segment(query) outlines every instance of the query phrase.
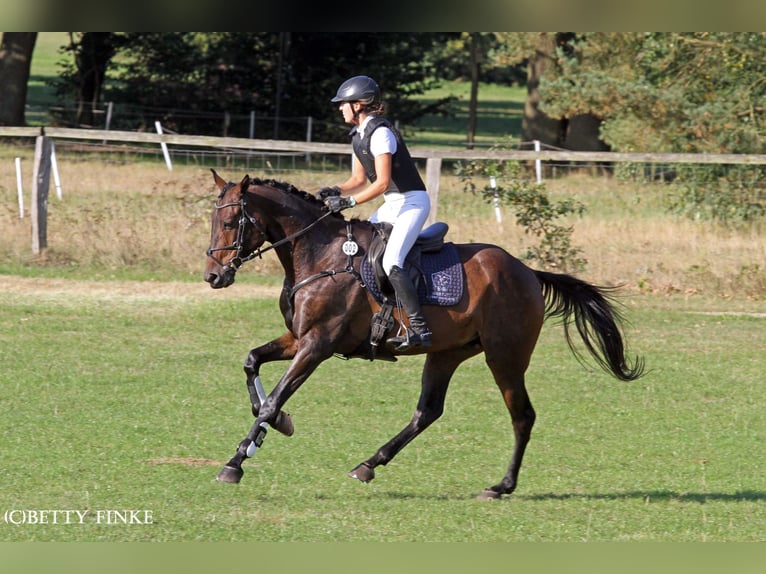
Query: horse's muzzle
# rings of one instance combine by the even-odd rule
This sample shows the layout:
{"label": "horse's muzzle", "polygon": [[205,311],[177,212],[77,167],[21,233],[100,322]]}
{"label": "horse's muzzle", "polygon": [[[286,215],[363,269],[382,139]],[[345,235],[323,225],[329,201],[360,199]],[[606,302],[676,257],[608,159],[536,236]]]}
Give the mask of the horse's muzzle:
{"label": "horse's muzzle", "polygon": [[207,272],[205,273],[204,280],[209,283],[212,288],[216,289],[225,288],[233,284],[235,280],[235,270],[230,267],[225,267],[221,273]]}

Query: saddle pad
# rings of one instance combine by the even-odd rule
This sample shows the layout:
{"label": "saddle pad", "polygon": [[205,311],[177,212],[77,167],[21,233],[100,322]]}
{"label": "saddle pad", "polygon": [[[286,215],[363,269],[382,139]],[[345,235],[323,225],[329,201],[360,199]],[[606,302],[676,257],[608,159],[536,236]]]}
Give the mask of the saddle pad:
{"label": "saddle pad", "polygon": [[[421,281],[418,282],[418,293],[421,304],[444,306],[456,305],[462,297],[464,282],[464,272],[454,243],[447,242],[439,252],[422,253],[420,257],[420,263],[422,271]],[[377,285],[372,267],[365,257],[362,261],[360,271],[367,288],[379,304],[384,302],[384,296]]]}

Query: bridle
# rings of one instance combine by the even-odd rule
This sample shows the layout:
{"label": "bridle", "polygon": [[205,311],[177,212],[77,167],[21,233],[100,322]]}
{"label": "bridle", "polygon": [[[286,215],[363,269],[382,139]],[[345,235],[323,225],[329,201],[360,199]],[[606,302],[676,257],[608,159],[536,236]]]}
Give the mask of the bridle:
{"label": "bridle", "polygon": [[[220,247],[209,247],[206,252],[207,256],[223,268],[225,272],[229,270],[236,272],[242,264],[257,257],[261,258],[263,253],[289,242],[305,234],[321,221],[333,213],[328,211],[306,227],[263,248],[260,247],[250,253],[245,253],[244,238],[248,222],[262,235],[264,242],[268,240],[266,228],[253,216],[246,212],[246,195],[242,193],[240,200],[221,204],[216,201],[215,209],[220,210],[228,207],[239,206],[240,210],[237,233],[234,243]],[[215,254],[220,251],[236,251],[236,255],[225,265]],[[222,190],[221,197],[234,185],[230,184]]]}

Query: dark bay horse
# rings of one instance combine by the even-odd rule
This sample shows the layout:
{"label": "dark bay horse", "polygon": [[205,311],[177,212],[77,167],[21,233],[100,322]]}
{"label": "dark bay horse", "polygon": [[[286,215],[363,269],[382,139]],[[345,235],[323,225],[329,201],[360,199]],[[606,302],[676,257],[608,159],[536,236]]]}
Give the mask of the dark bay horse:
{"label": "dark bay horse", "polygon": [[[228,183],[212,171],[219,193],[212,216],[212,231],[204,278],[215,290],[233,285],[237,269],[245,262],[273,248],[285,272],[285,286],[279,301],[287,329],[284,334],[250,351],[244,366],[255,422],[217,478],[223,482],[239,482],[243,474],[242,462],[260,448],[269,426],[289,436],[293,432],[292,420],[281,408],[322,362],[336,354],[352,357],[369,357],[371,317],[381,308],[361,279],[358,256],[350,255],[344,244],[352,239],[364,253],[375,231],[371,222],[353,219],[348,221],[340,214],[329,214],[321,200],[290,185],[245,177],[238,183]],[[632,381],[642,375],[644,365],[640,356],[631,361],[626,356],[619,315],[605,290],[569,275],[532,270],[498,246],[486,244],[458,244],[457,249],[465,274],[464,292],[457,305],[423,307],[433,334],[432,347],[407,352],[426,353],[419,400],[411,422],[372,456],[348,473],[365,483],[373,479],[375,468],[386,463],[442,414],[449,382],[459,364],[482,352],[511,417],[515,441],[507,472],[500,482],[485,489],[479,498],[494,499],[513,492],[536,415],[525,387],[525,375],[544,320],[557,317],[564,323],[567,342],[576,355],[569,327],[575,326],[585,347],[603,369],[622,381]],[[282,360],[291,362],[268,396],[263,390],[258,371],[263,363]],[[393,360],[393,350],[383,348],[377,356]],[[396,321],[407,321],[395,310]]]}

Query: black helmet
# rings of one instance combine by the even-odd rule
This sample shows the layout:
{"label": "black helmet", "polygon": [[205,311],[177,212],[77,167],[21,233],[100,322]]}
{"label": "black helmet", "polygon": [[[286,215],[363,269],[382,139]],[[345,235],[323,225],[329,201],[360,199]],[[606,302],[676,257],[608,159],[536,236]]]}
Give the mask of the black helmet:
{"label": "black helmet", "polygon": [[365,103],[372,103],[380,100],[380,90],[378,84],[371,78],[367,76],[355,76],[343,82],[338,89],[336,95],[330,102],[350,102],[359,101]]}

